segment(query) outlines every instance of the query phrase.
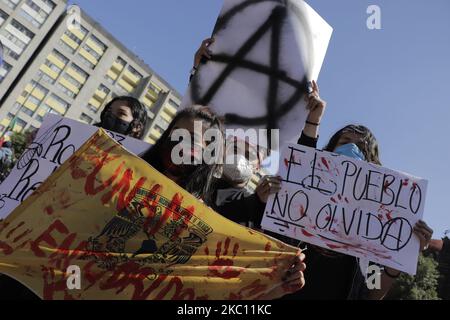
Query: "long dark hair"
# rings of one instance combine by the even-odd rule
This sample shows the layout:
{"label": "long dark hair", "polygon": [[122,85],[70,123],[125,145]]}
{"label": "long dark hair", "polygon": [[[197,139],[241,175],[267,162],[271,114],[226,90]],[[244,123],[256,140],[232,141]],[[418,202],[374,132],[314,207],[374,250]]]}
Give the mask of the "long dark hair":
{"label": "long dark hair", "polygon": [[367,162],[374,163],[374,164],[381,165],[379,149],[378,143],[374,135],[367,127],[360,125],[348,125],[340,130],[334,134],[327,145],[324,150],[326,151],[333,152],[336,148],[339,141],[342,136],[347,133],[351,133],[360,136],[360,141],[356,143],[365,156]]}
{"label": "long dark hair", "polygon": [[[131,109],[131,111],[133,118],[128,134],[132,137],[139,139],[143,139],[147,128],[148,116],[145,108],[143,104],[141,104],[139,100],[133,97],[129,96],[120,96],[113,99],[106,105],[101,113],[100,118],[101,122],[95,125],[101,127],[106,115],[110,110],[113,104],[118,101],[125,102],[127,106]],[[133,129],[138,128],[136,127],[141,126],[141,130],[138,132],[133,132]]]}
{"label": "long dark hair", "polygon": [[[193,119],[203,121],[205,129],[217,129],[220,133],[220,141],[215,141],[210,143],[217,143],[217,150],[218,154],[215,155],[216,159],[222,159],[224,150],[224,132],[222,119],[207,107],[201,106],[196,106],[179,111],[164,133],[156,143],[142,158],[160,172],[164,172],[165,168],[161,156],[164,145],[170,139],[170,135],[176,123],[181,119]],[[216,178],[221,176],[222,172],[222,161],[216,161],[212,164],[206,164],[203,160],[202,164],[198,165],[194,171],[189,177],[185,177],[182,181],[179,181],[180,186],[209,205],[211,204],[217,180]]]}

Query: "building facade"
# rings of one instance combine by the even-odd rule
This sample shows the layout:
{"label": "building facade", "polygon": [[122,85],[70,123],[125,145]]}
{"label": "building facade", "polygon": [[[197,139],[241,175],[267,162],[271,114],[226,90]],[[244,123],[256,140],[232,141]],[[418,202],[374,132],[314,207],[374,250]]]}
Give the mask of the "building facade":
{"label": "building facade", "polygon": [[13,83],[13,89],[0,100],[0,132],[11,126],[14,119],[14,132],[38,128],[47,113],[53,113],[92,124],[99,121],[101,110],[115,96],[129,95],[138,99],[146,106],[150,124],[144,140],[152,144],[159,138],[175,115],[181,102],[181,96],[146,64],[117,40],[94,20],[81,10],[77,9],[76,15],[78,19],[74,19],[73,11],[64,11],[48,33],[39,49],[30,60],[24,71]]}
{"label": "building facade", "polygon": [[0,69],[0,99],[7,93],[16,78],[20,76],[21,72],[25,67],[27,63],[41,44],[48,33],[64,11],[66,6],[67,0],[0,0],[0,40],[4,47],[4,62]]}

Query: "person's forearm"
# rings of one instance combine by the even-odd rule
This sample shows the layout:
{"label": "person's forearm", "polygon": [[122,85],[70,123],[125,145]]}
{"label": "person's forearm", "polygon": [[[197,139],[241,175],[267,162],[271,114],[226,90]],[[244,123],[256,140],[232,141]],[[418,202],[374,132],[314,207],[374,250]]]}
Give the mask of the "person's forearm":
{"label": "person's forearm", "polygon": [[304,134],[311,138],[317,139],[319,134],[319,126],[314,125],[307,123],[306,123],[304,128],[303,131]]}

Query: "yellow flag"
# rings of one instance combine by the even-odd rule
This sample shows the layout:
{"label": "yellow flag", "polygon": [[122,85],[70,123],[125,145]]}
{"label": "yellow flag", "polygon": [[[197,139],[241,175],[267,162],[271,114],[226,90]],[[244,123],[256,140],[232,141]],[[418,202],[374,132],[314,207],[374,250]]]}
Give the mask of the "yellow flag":
{"label": "yellow flag", "polygon": [[102,130],[101,129],[52,175],[0,225],[0,272],[9,275],[24,284],[43,299],[247,299],[277,298],[287,293],[281,279],[298,253],[298,249],[234,223],[222,217],[136,156],[128,152]]}

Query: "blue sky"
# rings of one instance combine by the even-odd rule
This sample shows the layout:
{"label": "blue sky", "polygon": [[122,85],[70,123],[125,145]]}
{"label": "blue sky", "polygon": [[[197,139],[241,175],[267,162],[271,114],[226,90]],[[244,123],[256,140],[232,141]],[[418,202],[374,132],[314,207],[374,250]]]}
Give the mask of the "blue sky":
{"label": "blue sky", "polygon": [[[317,10],[334,28],[334,33],[319,81],[322,97],[328,101],[328,110],[322,125],[320,145],[323,146],[335,131],[348,123],[361,123],[372,129],[379,141],[381,149],[381,160],[386,167],[410,173],[429,180],[425,219],[435,231],[435,237],[442,236],[444,231],[450,228],[449,184],[450,176],[450,74],[450,0],[371,0],[345,0],[341,1],[321,0],[308,0],[309,4]],[[80,0],[71,2],[79,5],[183,94],[186,90],[189,70],[192,66],[193,55],[203,39],[210,35],[222,5],[222,0],[126,0]],[[380,5],[382,15],[382,30],[368,30],[366,26],[366,8],[372,4]]]}

